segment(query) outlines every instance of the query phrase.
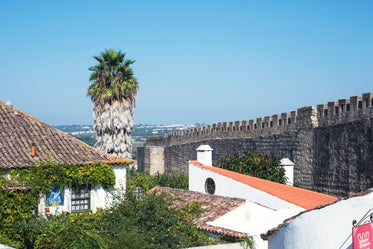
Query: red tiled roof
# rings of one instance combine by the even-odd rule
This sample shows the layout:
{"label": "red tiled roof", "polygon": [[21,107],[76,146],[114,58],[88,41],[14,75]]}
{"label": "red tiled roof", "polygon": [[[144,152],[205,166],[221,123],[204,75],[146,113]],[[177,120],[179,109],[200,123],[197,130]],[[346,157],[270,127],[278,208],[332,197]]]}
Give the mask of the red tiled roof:
{"label": "red tiled roof", "polygon": [[227,235],[233,237],[245,237],[248,235],[245,233],[239,232],[219,227],[208,225],[207,222],[213,221],[236,208],[244,204],[246,200],[239,198],[226,197],[222,196],[214,195],[209,195],[198,192],[185,190],[176,189],[165,187],[161,187],[157,186],[150,191],[157,191],[165,193],[169,195],[173,198],[177,198],[174,202],[174,207],[179,207],[185,205],[189,203],[190,204],[197,201],[201,203],[201,208],[206,211],[198,218],[192,221],[196,224],[198,230],[210,232],[217,234],[222,234]]}
{"label": "red tiled roof", "polygon": [[220,168],[215,167],[211,166],[206,166],[201,164],[197,161],[191,161],[191,163],[202,168],[206,169],[225,176],[247,185],[260,190],[269,194],[277,197],[283,200],[298,206],[307,209],[312,209],[320,205],[323,205],[337,200],[337,197],[332,196],[308,190],[274,182],[238,173]]}
{"label": "red tiled roof", "polygon": [[261,238],[264,240],[268,240],[270,236],[271,236],[283,227],[285,223],[286,223],[297,218],[298,217],[313,210],[321,209],[325,207],[329,206],[341,201],[347,200],[354,197],[364,196],[369,194],[373,192],[373,189],[371,188],[366,191],[364,191],[355,195],[351,195],[347,197],[341,198],[334,201],[333,202],[318,206],[316,208],[303,211],[296,215],[288,218],[289,219],[284,220],[283,223],[279,224],[278,226],[271,229],[266,232],[261,234]]}
{"label": "red tiled roof", "polygon": [[[102,152],[61,131],[38,120],[28,114],[18,110],[0,101],[0,168],[15,168],[26,167],[36,165],[40,162],[49,162],[48,154],[53,158],[56,163],[63,164],[68,164],[72,163],[79,164],[83,164],[94,163],[100,161],[104,161],[110,164],[121,164],[130,162],[129,160],[115,156],[109,155]],[[31,149],[33,144],[35,144],[35,156],[32,156]]]}

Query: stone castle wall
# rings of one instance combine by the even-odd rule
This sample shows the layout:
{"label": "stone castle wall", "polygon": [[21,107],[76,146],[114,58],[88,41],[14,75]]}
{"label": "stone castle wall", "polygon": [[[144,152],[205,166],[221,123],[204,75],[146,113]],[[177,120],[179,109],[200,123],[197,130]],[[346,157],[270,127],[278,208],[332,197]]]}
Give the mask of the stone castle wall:
{"label": "stone castle wall", "polygon": [[[344,99],[315,107],[302,107],[293,112],[259,118],[254,120],[219,123],[171,134],[147,138],[147,148],[160,147],[164,148],[164,171],[174,171],[187,172],[188,160],[196,160],[196,148],[202,144],[209,144],[213,149],[213,166],[225,155],[236,153],[241,153],[246,150],[274,154],[282,158],[287,157],[295,163],[294,173],[295,177],[295,182],[299,182],[305,188],[339,196],[344,196],[361,191],[373,186],[373,158],[373,134],[372,130],[373,118],[373,93],[367,93],[360,96],[356,96],[349,99]],[[140,148],[139,155],[139,170],[150,170],[150,163],[146,165],[140,162],[148,160],[145,154],[140,152],[146,148]]]}

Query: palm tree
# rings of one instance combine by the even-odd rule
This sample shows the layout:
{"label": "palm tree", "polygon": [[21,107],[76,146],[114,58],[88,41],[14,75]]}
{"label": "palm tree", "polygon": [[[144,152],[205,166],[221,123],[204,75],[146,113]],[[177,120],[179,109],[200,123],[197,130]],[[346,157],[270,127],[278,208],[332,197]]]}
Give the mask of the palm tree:
{"label": "palm tree", "polygon": [[131,133],[133,129],[134,121],[134,116],[135,96],[139,87],[138,83],[134,75],[133,71],[129,66],[136,61],[125,59],[125,53],[111,49],[107,49],[99,56],[92,57],[98,61],[98,65],[89,68],[90,71],[93,71],[89,79],[90,83],[87,95],[90,96],[93,103],[95,121],[94,126],[97,136],[97,140],[95,147],[107,153],[130,159],[131,157]]}

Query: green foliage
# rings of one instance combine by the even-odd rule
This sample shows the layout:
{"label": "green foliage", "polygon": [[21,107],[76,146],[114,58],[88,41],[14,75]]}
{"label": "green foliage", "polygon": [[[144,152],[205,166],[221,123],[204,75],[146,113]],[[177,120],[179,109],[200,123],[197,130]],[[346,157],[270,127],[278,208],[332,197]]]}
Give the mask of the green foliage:
{"label": "green foliage", "polygon": [[52,159],[50,162],[22,169],[12,169],[10,173],[12,180],[7,180],[4,173],[0,178],[0,234],[14,241],[19,241],[27,245],[30,244],[28,236],[22,236],[22,231],[18,231],[17,224],[31,220],[39,202],[41,196],[55,186],[70,186],[74,185],[78,186],[87,185],[101,185],[105,188],[111,188],[115,183],[115,176],[114,171],[111,166],[105,163],[95,163],[79,166],[74,164],[66,165],[56,165]]}
{"label": "green foliage", "polygon": [[211,244],[215,242],[205,234],[198,231],[192,221],[195,217],[196,218],[203,212],[198,202],[178,208],[171,207],[174,200],[165,194],[153,193],[146,193],[141,200],[137,200],[129,194],[118,201],[116,205],[109,209],[96,212],[95,214],[90,213],[70,214],[62,214],[58,216],[50,216],[46,218],[38,217],[28,220],[23,220],[17,223],[15,229],[20,236],[24,237],[23,244],[18,248],[100,248],[107,249],[125,248],[148,249],[154,248],[158,249],[165,248],[183,248]]}
{"label": "green foliage", "polygon": [[64,248],[73,248],[78,249],[82,248],[87,249],[102,248],[106,248],[106,244],[105,244],[103,239],[99,236],[95,230],[89,230],[85,229],[85,225],[82,221],[82,219],[69,219],[69,217],[75,217],[70,215],[60,215],[57,220],[58,220],[57,224],[51,224],[46,232],[42,234],[40,234],[35,242],[34,247],[35,249]]}
{"label": "green foliage", "polygon": [[255,244],[253,236],[250,235],[246,237],[231,237],[227,235],[220,235],[219,238],[219,240],[224,242],[225,243],[240,243],[241,247],[245,249],[255,249]]}
{"label": "green foliage", "polygon": [[[195,217],[199,216],[202,211],[198,203],[180,208],[174,208],[172,205],[174,200],[166,195],[153,192],[145,194],[141,200],[135,200],[130,192],[126,199],[113,208],[111,211],[107,212],[104,220],[110,220],[112,225],[105,230],[110,231],[116,231],[115,224],[124,224],[132,230],[138,231],[137,235],[137,239],[144,243],[135,247],[140,249],[161,248],[184,248],[194,246],[203,245],[211,243],[209,238],[205,234],[198,231],[191,221]],[[136,240],[136,233],[125,237],[123,232],[121,233],[112,232],[112,241],[127,241]]]}
{"label": "green foliage", "polygon": [[91,224],[96,223],[99,216],[94,215],[90,213],[85,213],[83,214],[62,214],[58,216],[50,216],[46,218],[42,217],[36,217],[27,221],[23,220],[17,224],[17,232],[21,234],[25,238],[23,243],[22,248],[107,248],[104,240],[98,233]]}
{"label": "green foliage", "polygon": [[11,173],[15,179],[26,184],[28,186],[35,188],[40,188],[41,191],[45,193],[55,186],[70,186],[74,185],[78,186],[87,185],[100,185],[106,188],[112,187],[115,183],[115,175],[113,169],[109,164],[102,162],[87,164],[81,166],[74,164],[63,165],[57,164],[52,161],[47,163],[42,163],[38,165],[24,169],[12,170]]}
{"label": "green foliage", "polygon": [[249,151],[245,151],[242,155],[237,154],[227,156],[219,161],[218,167],[240,173],[253,176],[272,181],[285,184],[286,182],[285,170],[279,166],[280,160],[277,156],[273,155],[267,155],[255,153]]}
{"label": "green foliage", "polygon": [[130,191],[136,187],[140,187],[143,192],[148,192],[152,188],[156,186],[161,186],[173,188],[183,189],[187,190],[189,182],[188,175],[184,174],[177,174],[174,172],[163,174],[158,173],[154,175],[150,176],[148,172],[144,173],[135,172],[131,171],[127,173],[129,177],[128,182],[128,187]]}
{"label": "green foliage", "polygon": [[[0,193],[4,205],[0,208],[1,220],[6,222],[0,223],[0,242],[19,248],[100,248],[104,249],[119,248],[135,248],[139,249],[162,248],[182,248],[216,243],[205,234],[198,231],[192,220],[198,217],[203,212],[198,202],[178,208],[172,206],[174,200],[167,195],[156,193],[145,193],[140,201],[133,197],[132,192],[128,190],[126,196],[118,196],[114,206],[106,210],[97,211],[94,215],[89,212],[74,214],[61,214],[57,216],[40,217],[40,216],[33,217],[32,210],[39,201],[40,194],[55,184],[85,184],[103,182],[101,178],[93,175],[105,173],[110,175],[106,168],[96,165],[98,172],[94,172],[90,165],[78,167],[77,176],[73,176],[71,181],[63,178],[68,176],[64,165],[59,169],[55,168],[53,163],[40,165],[34,169],[30,168],[18,170],[12,174],[33,187],[25,188],[17,188],[13,191],[5,190],[5,180],[0,178],[4,188]],[[159,175],[152,177],[145,174],[139,174],[132,172],[137,183],[141,182],[149,189],[153,184],[162,183],[175,188],[179,179],[186,186],[187,176],[180,176],[173,174],[165,176]],[[74,169],[68,168],[69,172]]]}
{"label": "green foliage", "polygon": [[253,237],[254,236],[248,236],[246,237],[241,239],[240,244],[244,249],[255,249],[255,243]]}
{"label": "green foliage", "polygon": [[4,235],[3,236],[0,232],[0,244],[8,245],[9,246],[15,248],[19,248],[21,247],[21,243],[17,241],[13,241]]}
{"label": "green foliage", "polygon": [[5,190],[3,186],[0,190],[0,235],[4,236],[11,240],[23,240],[22,236],[15,232],[17,222],[24,219],[27,220],[32,218],[33,210],[36,208],[39,201],[38,195],[39,193],[34,190],[25,188],[20,188],[6,189]]}
{"label": "green foliage", "polygon": [[87,95],[90,96],[93,101],[98,100],[108,102],[115,99],[118,100],[125,98],[131,98],[136,93],[139,86],[132,69],[130,67],[135,61],[125,59],[125,54],[120,51],[116,51],[113,49],[107,49],[99,56],[94,56],[99,64],[88,69],[93,72],[92,73],[89,80],[91,84],[88,89]]}

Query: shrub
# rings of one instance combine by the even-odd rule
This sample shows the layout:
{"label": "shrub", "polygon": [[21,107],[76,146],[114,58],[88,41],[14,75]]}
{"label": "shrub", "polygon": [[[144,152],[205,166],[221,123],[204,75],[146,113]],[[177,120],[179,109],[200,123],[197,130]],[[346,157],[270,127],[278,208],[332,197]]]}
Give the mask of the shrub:
{"label": "shrub", "polygon": [[255,153],[248,151],[246,151],[241,155],[237,153],[236,154],[227,156],[220,160],[218,164],[218,167],[240,173],[253,176],[272,181],[285,184],[287,179],[285,175],[285,170],[279,166],[280,160],[281,159],[274,155],[268,155]]}
{"label": "shrub", "polygon": [[142,173],[131,171],[128,178],[128,188],[131,192],[135,187],[140,187],[143,192],[147,192],[151,189],[156,186],[161,186],[173,188],[183,189],[188,190],[188,174],[177,174],[174,172],[163,174],[156,174],[151,176],[148,172]]}
{"label": "shrub", "polygon": [[78,249],[82,248],[86,249],[103,248],[107,248],[101,237],[97,233],[90,231],[84,230],[82,226],[77,222],[68,222],[61,227],[57,226],[51,226],[47,233],[40,235],[36,241],[34,248],[38,249],[57,248],[74,248]]}

